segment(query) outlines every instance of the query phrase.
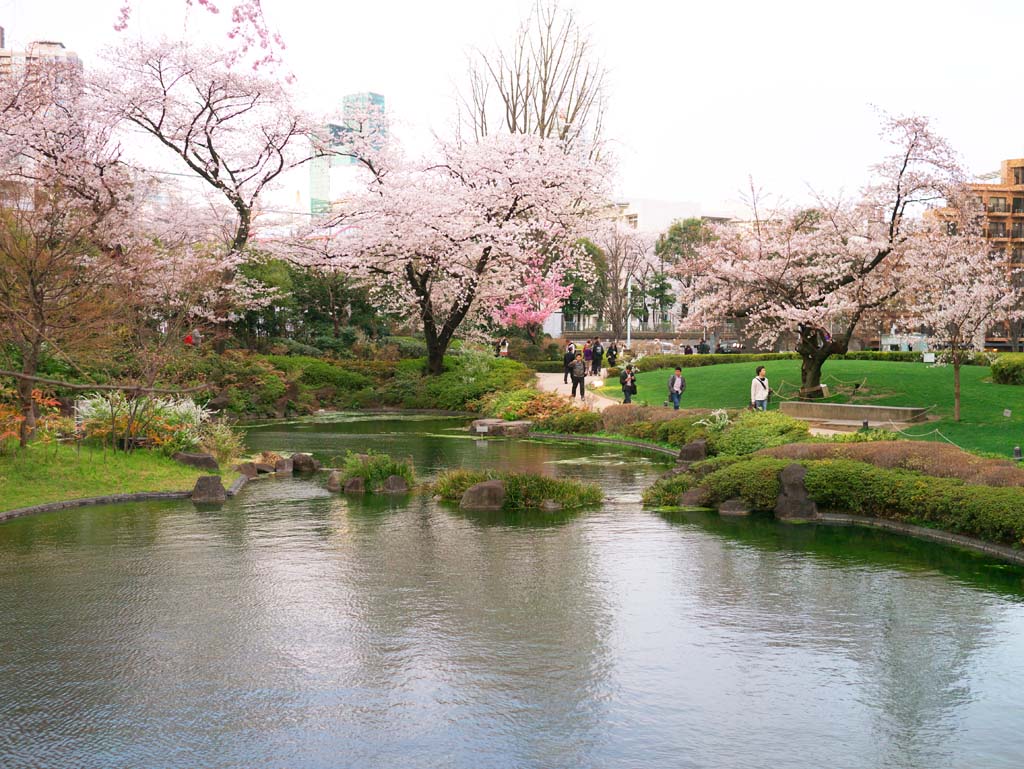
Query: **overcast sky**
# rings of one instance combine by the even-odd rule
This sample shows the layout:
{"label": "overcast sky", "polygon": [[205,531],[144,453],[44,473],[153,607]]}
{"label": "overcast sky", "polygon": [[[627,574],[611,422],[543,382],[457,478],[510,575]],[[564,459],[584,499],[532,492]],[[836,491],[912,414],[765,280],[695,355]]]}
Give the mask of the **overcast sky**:
{"label": "overcast sky", "polygon": [[[873,105],[892,112],[929,114],[976,174],[996,170],[1001,159],[1024,156],[1024,93],[1016,52],[1024,20],[1023,0],[864,0],[842,3],[802,0],[707,2],[632,0],[628,3],[581,0],[569,4],[587,27],[611,74],[608,137],[615,142],[621,196],[698,202],[706,214],[738,197],[751,174],[760,187],[798,203],[811,187],[829,192],[859,188],[868,165],[882,153]],[[386,0],[328,3],[321,0],[262,0],[268,21],[285,38],[287,62],[312,104],[327,112],[345,93],[371,89],[386,95],[389,110],[415,143],[432,131],[448,132],[454,111],[453,93],[464,72],[467,51],[509,40],[533,0]],[[91,65],[100,49],[121,39],[113,29],[119,0],[0,0],[0,25],[7,27],[8,45],[39,39],[59,39]],[[185,0],[137,0],[130,34],[179,34],[198,25],[184,20]],[[192,16],[210,26],[202,11],[191,10]]]}

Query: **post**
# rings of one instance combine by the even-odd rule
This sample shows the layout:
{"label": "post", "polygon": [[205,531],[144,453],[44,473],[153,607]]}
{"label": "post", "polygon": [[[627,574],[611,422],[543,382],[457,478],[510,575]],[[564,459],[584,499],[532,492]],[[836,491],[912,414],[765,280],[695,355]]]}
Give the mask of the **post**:
{"label": "post", "polygon": [[631,323],[632,307],[631,296],[632,276],[630,275],[627,279],[627,328],[626,349],[631,349]]}

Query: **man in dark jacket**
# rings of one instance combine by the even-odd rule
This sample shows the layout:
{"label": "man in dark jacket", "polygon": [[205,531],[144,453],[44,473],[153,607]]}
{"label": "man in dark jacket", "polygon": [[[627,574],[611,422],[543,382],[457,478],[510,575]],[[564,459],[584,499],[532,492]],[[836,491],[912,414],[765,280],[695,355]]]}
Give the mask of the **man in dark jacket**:
{"label": "man in dark jacket", "polygon": [[637,389],[635,381],[635,375],[631,364],[627,364],[625,368],[620,375],[620,383],[624,397],[623,404],[630,404],[632,396],[637,393]]}
{"label": "man in dark jacket", "polygon": [[672,403],[675,410],[679,410],[681,396],[686,388],[686,383],[685,379],[682,375],[682,371],[680,367],[676,367],[674,374],[668,379],[668,389],[669,399]]}
{"label": "man in dark jacket", "polygon": [[593,358],[592,359],[592,374],[596,376],[600,375],[604,353],[605,351],[599,339],[596,339],[592,351]]}
{"label": "man in dark jacket", "polygon": [[570,343],[567,347],[565,352],[563,355],[563,365],[564,373],[563,384],[569,384],[570,369],[575,359],[575,347]]}
{"label": "man in dark jacket", "polygon": [[588,372],[588,368],[586,362],[584,361],[582,353],[577,353],[575,360],[571,365],[570,371],[572,382],[572,397],[576,396],[578,386],[580,399],[585,401],[585,378]]}

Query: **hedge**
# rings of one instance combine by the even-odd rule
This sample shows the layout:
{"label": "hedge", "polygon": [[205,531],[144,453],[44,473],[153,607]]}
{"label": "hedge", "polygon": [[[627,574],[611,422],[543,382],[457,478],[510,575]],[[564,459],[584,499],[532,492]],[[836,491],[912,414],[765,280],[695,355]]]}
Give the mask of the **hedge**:
{"label": "hedge", "polygon": [[[661,369],[684,368],[692,368],[710,365],[764,361],[799,359],[799,354],[795,352],[782,352],[778,353],[735,353],[690,354],[658,354],[642,357],[632,361],[634,369],[642,373]],[[833,355],[829,359],[842,360],[863,360],[897,362],[922,362],[922,353],[902,351],[895,352],[863,350]],[[964,363],[968,365],[989,365],[989,359],[984,354],[976,354]],[[615,369],[616,376],[620,370]]]}
{"label": "hedge", "polygon": [[992,378],[995,383],[1013,385],[1024,385],[1024,353],[1006,353],[1001,355],[991,364]]}

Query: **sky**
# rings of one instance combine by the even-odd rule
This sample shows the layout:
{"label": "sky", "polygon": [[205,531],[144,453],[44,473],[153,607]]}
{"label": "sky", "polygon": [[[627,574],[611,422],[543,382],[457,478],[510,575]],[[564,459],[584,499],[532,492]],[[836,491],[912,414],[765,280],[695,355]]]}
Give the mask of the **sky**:
{"label": "sky", "polygon": [[[731,213],[752,178],[759,189],[795,204],[808,200],[812,191],[854,193],[865,181],[868,166],[883,155],[876,110],[929,115],[975,174],[997,170],[1002,159],[1024,156],[1024,90],[1012,55],[1015,31],[1024,28],[1024,2],[1017,0],[860,0],[843,4],[818,0],[735,0],[731,2],[562,0],[586,27],[610,76],[607,132],[617,164],[619,197],[697,202],[703,214]],[[267,20],[286,40],[285,58],[309,107],[329,113],[346,93],[371,89],[385,95],[390,113],[410,146],[426,146],[432,134],[449,135],[455,114],[455,95],[473,48],[490,49],[510,39],[533,0],[382,0],[328,4],[322,0],[262,0]],[[95,67],[100,49],[130,34],[173,36],[218,28],[197,9],[185,12],[186,0],[136,0],[128,34],[113,31],[120,0],[0,0],[0,25],[6,27],[9,47],[35,39],[58,39]],[[226,43],[219,31],[211,40]]]}

